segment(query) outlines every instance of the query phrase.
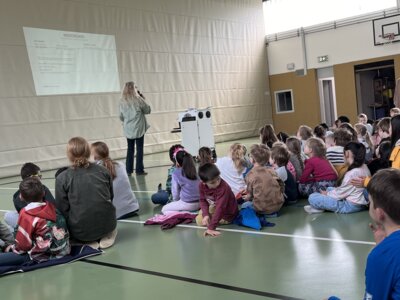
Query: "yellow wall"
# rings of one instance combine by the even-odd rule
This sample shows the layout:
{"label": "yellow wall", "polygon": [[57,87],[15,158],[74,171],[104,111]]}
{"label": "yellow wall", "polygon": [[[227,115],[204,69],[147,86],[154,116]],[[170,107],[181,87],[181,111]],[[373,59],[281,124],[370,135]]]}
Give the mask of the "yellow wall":
{"label": "yellow wall", "polygon": [[[320,107],[317,74],[315,69],[309,69],[307,76],[297,76],[294,72],[269,76],[270,89],[272,102],[272,106],[274,125],[276,132],[283,131],[291,134],[295,134],[299,126],[303,124],[313,127],[320,123]],[[394,60],[395,78],[400,78],[400,55],[396,55],[366,60],[356,61],[348,63],[335,65],[333,66],[335,82],[335,86],[337,109],[338,116],[345,115],[349,117],[352,123],[356,123],[358,114],[357,105],[354,65],[356,65],[392,59]],[[276,112],[274,91],[292,89],[294,100],[294,113],[277,114]]]}
{"label": "yellow wall", "polygon": [[[274,125],[276,133],[283,131],[289,134],[296,134],[297,130],[299,126],[305,124],[312,127],[320,123],[320,109],[316,70],[308,70],[308,74],[305,76],[297,76],[294,72],[270,76],[270,90],[272,102],[272,106]],[[275,91],[284,90],[287,89],[293,89],[294,107],[294,112],[288,113],[277,114],[275,104]]]}

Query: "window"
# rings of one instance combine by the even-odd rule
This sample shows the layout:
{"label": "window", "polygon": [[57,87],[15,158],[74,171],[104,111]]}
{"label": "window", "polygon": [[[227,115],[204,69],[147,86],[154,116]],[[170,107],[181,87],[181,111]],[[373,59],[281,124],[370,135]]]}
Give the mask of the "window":
{"label": "window", "polygon": [[283,113],[294,112],[293,98],[292,91],[293,90],[283,90],[279,91],[275,91],[275,103],[276,113]]}

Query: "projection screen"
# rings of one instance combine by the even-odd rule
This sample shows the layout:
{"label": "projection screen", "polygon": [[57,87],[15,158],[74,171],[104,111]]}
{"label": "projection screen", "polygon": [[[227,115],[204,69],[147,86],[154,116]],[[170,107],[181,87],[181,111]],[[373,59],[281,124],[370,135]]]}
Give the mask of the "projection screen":
{"label": "projection screen", "polygon": [[120,90],[115,39],[112,35],[95,34],[63,31],[24,27],[24,34],[37,96],[48,95],[89,93],[115,92]]}

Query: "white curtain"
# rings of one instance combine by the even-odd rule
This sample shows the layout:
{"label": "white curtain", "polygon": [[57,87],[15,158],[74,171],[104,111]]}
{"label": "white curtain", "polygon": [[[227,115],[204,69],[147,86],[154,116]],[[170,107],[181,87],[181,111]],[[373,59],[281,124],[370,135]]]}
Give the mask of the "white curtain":
{"label": "white curtain", "polygon": [[262,4],[260,0],[42,0],[2,0],[0,18],[0,177],[18,174],[21,165],[28,161],[36,162],[43,169],[53,169],[67,164],[65,153],[66,142],[73,136],[82,136],[90,141],[103,140],[110,146],[112,158],[125,157],[126,144],[117,110],[120,93],[82,94],[74,95],[36,96],[32,75],[23,33],[23,27],[115,35],[121,88],[126,81],[135,81],[151,106],[153,112],[148,118],[151,127],[145,137],[145,154],[167,150],[172,143],[180,142],[180,133],[170,133],[172,128],[177,126],[177,114],[186,109],[212,107],[214,132],[217,142],[257,135],[258,127],[272,121],[268,82]]}

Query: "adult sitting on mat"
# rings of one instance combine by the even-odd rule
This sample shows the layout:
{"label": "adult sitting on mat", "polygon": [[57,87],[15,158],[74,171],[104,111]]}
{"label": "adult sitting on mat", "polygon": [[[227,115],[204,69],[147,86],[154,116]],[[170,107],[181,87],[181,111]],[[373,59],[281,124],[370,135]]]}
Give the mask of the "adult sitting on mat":
{"label": "adult sitting on mat", "polygon": [[111,175],[105,167],[89,162],[90,153],[90,147],[87,141],[81,137],[74,137],[69,140],[67,147],[67,156],[72,165],[56,177],[56,186],[55,191],[57,207],[67,220],[68,227],[72,238],[78,241],[84,242],[93,248],[107,248],[113,245],[117,234],[116,225],[116,210],[112,203],[113,195],[113,185]]}

